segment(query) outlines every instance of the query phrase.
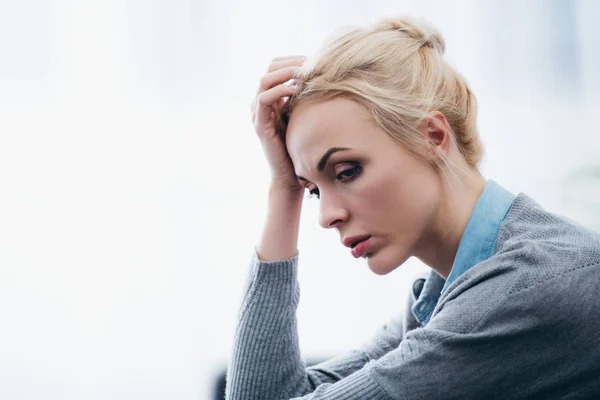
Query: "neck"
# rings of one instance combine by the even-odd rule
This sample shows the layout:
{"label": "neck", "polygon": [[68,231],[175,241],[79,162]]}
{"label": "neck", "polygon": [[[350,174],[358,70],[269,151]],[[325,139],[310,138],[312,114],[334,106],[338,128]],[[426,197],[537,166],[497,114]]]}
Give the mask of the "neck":
{"label": "neck", "polygon": [[476,169],[469,169],[467,173],[462,174],[460,183],[453,181],[454,186],[450,187],[443,179],[440,180],[441,190],[440,203],[436,213],[433,218],[431,228],[421,239],[414,255],[445,279],[447,279],[451,271],[461,238],[474,208],[485,186],[486,182]]}

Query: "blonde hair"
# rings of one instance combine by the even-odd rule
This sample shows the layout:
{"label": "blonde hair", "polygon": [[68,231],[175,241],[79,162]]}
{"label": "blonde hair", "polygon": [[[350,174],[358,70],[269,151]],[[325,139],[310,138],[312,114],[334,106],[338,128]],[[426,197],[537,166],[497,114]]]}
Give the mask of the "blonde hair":
{"label": "blonde hair", "polygon": [[284,134],[291,112],[299,103],[324,101],[339,97],[351,99],[366,107],[374,123],[409,152],[430,161],[435,167],[444,171],[449,167],[446,159],[441,160],[444,165],[431,153],[428,139],[416,131],[429,111],[436,110],[441,112],[446,118],[453,134],[453,138],[468,166],[477,167],[483,155],[482,145],[476,129],[476,100],[463,77],[444,60],[445,42],[439,32],[424,20],[418,21],[409,17],[384,19],[368,27],[351,29],[332,35],[313,59],[306,62],[295,78],[297,88],[282,109],[278,121],[280,131]]}

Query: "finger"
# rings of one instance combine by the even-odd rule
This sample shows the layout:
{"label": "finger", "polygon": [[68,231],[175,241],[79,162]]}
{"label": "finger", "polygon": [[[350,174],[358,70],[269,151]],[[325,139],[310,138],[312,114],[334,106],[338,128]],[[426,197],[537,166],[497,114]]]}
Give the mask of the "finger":
{"label": "finger", "polygon": [[270,112],[273,111],[275,105],[277,105],[280,99],[284,97],[289,96],[294,92],[295,88],[290,86],[281,84],[260,94],[257,98],[257,102],[255,119],[258,119],[259,122],[263,123],[269,120]]}
{"label": "finger", "polygon": [[288,97],[281,97],[277,104],[277,109],[282,109],[284,106]]}
{"label": "finger", "polygon": [[300,66],[305,63],[305,59],[300,59],[296,58],[294,59],[290,59],[279,61],[275,61],[270,64],[267,70],[267,72],[271,72],[290,66]]}
{"label": "finger", "polygon": [[295,91],[295,87],[281,84],[260,94],[257,98],[257,108],[261,108],[270,107],[277,104],[279,100],[284,97],[289,97]]}
{"label": "finger", "polygon": [[256,102],[256,97],[254,97],[251,103],[250,108],[251,114],[253,115],[253,119],[254,117]]}
{"label": "finger", "polygon": [[[255,108],[256,110],[257,98],[259,94],[260,96],[260,89],[256,96],[255,96],[251,102],[250,106],[250,110],[253,117],[254,119]],[[291,88],[293,93],[297,86],[296,80],[292,79],[290,81],[289,79],[289,84],[286,84],[286,86]],[[282,104],[284,102],[284,98],[282,98],[281,100]]]}
{"label": "finger", "polygon": [[292,59],[306,59],[306,56],[302,55],[289,55],[291,56],[275,57],[272,60],[272,62],[276,62],[281,61]]}
{"label": "finger", "polygon": [[[295,86],[289,86],[285,85],[290,88],[292,93],[284,95],[284,96],[279,99],[274,106],[274,108],[278,109],[282,109],[285,104],[295,89]],[[258,97],[255,97],[255,98],[251,104],[251,109],[252,121],[254,121],[257,101],[256,101]]]}
{"label": "finger", "polygon": [[[262,93],[268,93],[265,98],[261,99],[266,103],[265,107],[271,107],[271,109],[281,109],[289,97],[293,94],[297,87],[294,85],[282,85]],[[254,98],[254,99],[251,105],[252,122],[254,122],[257,114],[256,111],[257,104],[259,104],[259,96]],[[272,99],[275,98],[273,102],[275,104],[272,104]],[[277,100],[277,96],[280,96],[279,100]]]}
{"label": "finger", "polygon": [[259,87],[259,93],[263,92],[287,81],[291,80],[298,71],[300,67],[294,66],[289,66],[276,71],[265,74],[261,79]]}

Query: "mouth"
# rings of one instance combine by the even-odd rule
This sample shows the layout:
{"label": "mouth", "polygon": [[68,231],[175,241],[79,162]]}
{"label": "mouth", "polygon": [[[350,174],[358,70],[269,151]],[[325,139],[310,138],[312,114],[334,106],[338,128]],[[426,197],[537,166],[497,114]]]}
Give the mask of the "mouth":
{"label": "mouth", "polygon": [[362,239],[356,241],[352,243],[350,247],[353,248],[354,248],[360,243],[368,239],[369,237]]}
{"label": "mouth", "polygon": [[370,236],[365,239],[357,241],[352,244],[352,248],[351,253],[355,258],[359,258],[364,256],[368,253],[370,238]]}
{"label": "mouth", "polygon": [[372,236],[370,235],[365,235],[367,234],[363,235],[350,237],[343,239],[342,244],[347,247],[352,248],[353,248],[361,242]]}

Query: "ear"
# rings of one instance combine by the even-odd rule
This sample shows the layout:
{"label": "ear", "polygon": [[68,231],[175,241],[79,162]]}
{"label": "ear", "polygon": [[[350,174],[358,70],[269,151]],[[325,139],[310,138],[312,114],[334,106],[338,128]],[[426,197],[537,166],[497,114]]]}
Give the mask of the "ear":
{"label": "ear", "polygon": [[439,154],[448,155],[450,147],[452,136],[451,130],[445,117],[440,111],[430,111],[427,116],[423,121],[420,128],[420,132],[425,136],[429,143],[429,151],[434,155]]}

